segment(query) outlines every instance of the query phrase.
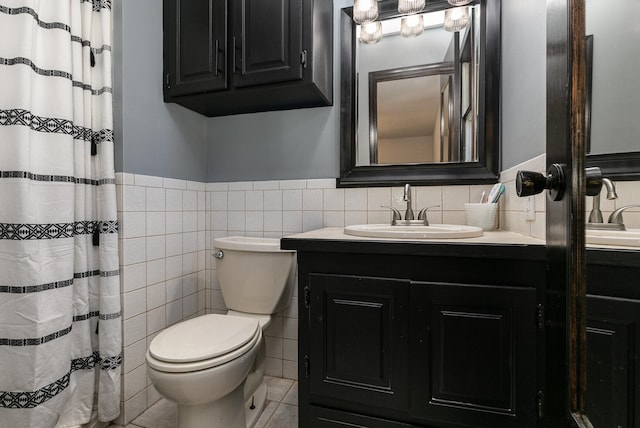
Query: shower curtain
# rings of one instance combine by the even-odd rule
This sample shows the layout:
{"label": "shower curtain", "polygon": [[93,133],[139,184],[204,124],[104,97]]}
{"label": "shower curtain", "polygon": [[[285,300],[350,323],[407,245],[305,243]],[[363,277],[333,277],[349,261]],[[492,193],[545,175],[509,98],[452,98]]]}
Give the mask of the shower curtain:
{"label": "shower curtain", "polygon": [[108,421],[119,416],[120,390],[120,371],[122,362],[117,219],[112,122],[111,57],[111,0],[0,0],[0,428],[38,428],[74,426],[89,422],[95,401],[99,420]]}

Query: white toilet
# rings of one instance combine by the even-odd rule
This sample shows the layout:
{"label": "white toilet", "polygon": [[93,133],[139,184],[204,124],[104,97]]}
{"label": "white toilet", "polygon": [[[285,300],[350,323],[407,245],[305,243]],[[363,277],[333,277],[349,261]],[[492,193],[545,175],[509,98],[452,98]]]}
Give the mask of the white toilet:
{"label": "white toilet", "polygon": [[270,323],[272,314],[284,309],[289,303],[293,293],[295,273],[295,251],[281,251],[279,240],[270,238],[229,237],[214,239],[217,276],[228,311],[226,315],[205,315],[181,322],[166,329],[153,339],[146,354],[147,370],[152,383],[159,393],[168,399],[178,403],[178,428],[252,428],[264,408],[267,392],[264,380],[265,348],[262,332]]}

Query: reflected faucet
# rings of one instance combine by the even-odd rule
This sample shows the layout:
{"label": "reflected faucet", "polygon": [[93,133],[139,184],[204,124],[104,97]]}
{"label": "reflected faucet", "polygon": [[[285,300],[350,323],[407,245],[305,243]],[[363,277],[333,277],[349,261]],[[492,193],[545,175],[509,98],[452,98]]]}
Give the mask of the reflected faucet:
{"label": "reflected faucet", "polygon": [[[602,213],[600,209],[600,193],[596,194],[598,195],[593,196],[593,202],[592,209],[589,215],[588,222],[591,223],[603,223],[603,218]],[[602,182],[607,190],[607,199],[610,200],[617,199],[618,197],[614,183],[610,179],[602,177]]]}
{"label": "reflected faucet", "polygon": [[415,217],[412,208],[411,191],[411,187],[409,183],[407,183],[404,187],[404,192],[403,199],[407,204],[407,206],[405,214],[405,221],[414,220]]}
{"label": "reflected faucet", "polygon": [[636,204],[624,206],[613,211],[609,217],[608,224],[614,225],[611,227],[617,230],[626,230],[623,220],[622,215],[623,212],[630,208],[639,208],[640,205]]}

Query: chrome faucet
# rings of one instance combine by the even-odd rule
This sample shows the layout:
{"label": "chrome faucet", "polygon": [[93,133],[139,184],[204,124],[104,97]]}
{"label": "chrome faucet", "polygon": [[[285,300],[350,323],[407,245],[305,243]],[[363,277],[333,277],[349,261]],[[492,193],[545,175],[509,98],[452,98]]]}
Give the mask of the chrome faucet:
{"label": "chrome faucet", "polygon": [[[600,195],[599,193],[593,197],[593,202],[592,209],[589,215],[588,223],[603,223],[602,213],[600,209]],[[618,198],[618,197],[614,183],[610,179],[602,177],[602,182],[607,190],[607,200],[613,200]]]}
{"label": "chrome faucet", "polygon": [[405,201],[407,205],[405,213],[405,221],[407,221],[414,220],[415,216],[411,206],[412,202],[411,197],[411,187],[409,183],[405,184],[404,189],[403,201]]}
{"label": "chrome faucet", "polygon": [[[403,201],[407,204],[405,213],[405,217],[402,221],[402,213],[396,208],[391,206],[381,205],[384,208],[389,208],[392,212],[392,218],[391,225],[408,225],[415,224],[411,222],[417,219],[412,208],[411,186],[408,183],[404,185]],[[419,211],[416,224],[421,224],[425,226],[430,226],[427,217],[427,210],[434,207],[440,207],[436,204],[434,205],[426,206]]]}

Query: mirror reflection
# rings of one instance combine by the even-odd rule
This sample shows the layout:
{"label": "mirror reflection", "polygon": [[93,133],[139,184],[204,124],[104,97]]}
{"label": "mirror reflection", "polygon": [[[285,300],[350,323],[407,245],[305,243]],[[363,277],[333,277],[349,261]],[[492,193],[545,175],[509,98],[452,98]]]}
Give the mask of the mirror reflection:
{"label": "mirror reflection", "polygon": [[478,71],[480,62],[479,25],[480,5],[472,5],[467,9],[468,15],[462,28],[445,25],[445,9],[411,16],[420,28],[412,27],[409,38],[403,24],[404,17],[397,16],[379,21],[373,27],[369,24],[357,25],[356,30],[355,62],[356,66],[357,125],[356,138],[357,166],[465,162],[478,161],[477,133],[478,119]]}
{"label": "mirror reflection", "polygon": [[[640,16],[640,2],[633,0],[623,0],[616,2],[616,7],[612,8],[608,0],[586,0],[586,34],[592,37],[591,65],[590,142],[590,154],[599,154],[635,152],[640,151],[640,122],[637,118],[637,108],[640,101],[640,86],[636,82],[637,73],[640,68],[640,57],[628,51],[628,47],[637,46],[640,42],[640,29],[636,23],[629,21],[630,17]],[[615,25],[628,21],[629,25]]]}

